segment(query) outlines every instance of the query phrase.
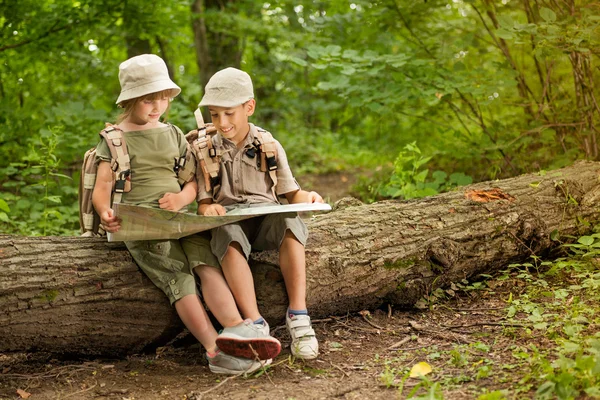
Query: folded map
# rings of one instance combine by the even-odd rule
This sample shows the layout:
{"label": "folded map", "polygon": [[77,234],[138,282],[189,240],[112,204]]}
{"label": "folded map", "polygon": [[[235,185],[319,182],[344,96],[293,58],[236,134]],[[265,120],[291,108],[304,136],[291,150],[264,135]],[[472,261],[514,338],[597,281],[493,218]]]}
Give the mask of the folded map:
{"label": "folded map", "polygon": [[169,239],[177,239],[195,233],[258,216],[276,213],[301,212],[330,211],[332,207],[326,203],[303,203],[279,205],[273,204],[265,204],[237,205],[233,207],[228,207],[226,215],[222,216],[203,216],[185,211],[177,212],[148,207],[116,203],[113,206],[115,213],[121,220],[121,226],[118,232],[106,234],[109,242],[119,241]]}

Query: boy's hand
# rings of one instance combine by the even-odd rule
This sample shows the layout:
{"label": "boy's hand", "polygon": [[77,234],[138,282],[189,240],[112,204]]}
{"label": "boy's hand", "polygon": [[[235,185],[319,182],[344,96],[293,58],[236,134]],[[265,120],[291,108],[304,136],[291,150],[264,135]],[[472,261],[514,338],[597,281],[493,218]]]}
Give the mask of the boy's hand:
{"label": "boy's hand", "polygon": [[308,193],[307,198],[307,202],[310,203],[324,203],[322,196],[320,196],[317,192],[313,191],[312,191]]}
{"label": "boy's hand", "polygon": [[101,223],[105,231],[113,233],[118,231],[120,228],[120,224],[121,220],[114,215],[114,211],[110,208],[100,214]]}
{"label": "boy's hand", "polygon": [[206,216],[219,216],[227,214],[225,209],[222,205],[218,204],[201,204],[199,208],[199,214]]}
{"label": "boy's hand", "polygon": [[187,205],[182,197],[179,192],[178,194],[172,193],[165,193],[163,197],[158,200],[160,208],[172,211],[178,211]]}

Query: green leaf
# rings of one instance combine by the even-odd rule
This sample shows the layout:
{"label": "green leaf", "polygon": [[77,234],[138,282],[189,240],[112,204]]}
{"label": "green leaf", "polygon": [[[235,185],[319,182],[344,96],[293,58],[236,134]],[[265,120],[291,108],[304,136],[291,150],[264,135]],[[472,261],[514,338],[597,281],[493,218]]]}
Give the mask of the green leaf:
{"label": "green leaf", "polygon": [[513,33],[505,29],[501,28],[497,30],[496,31],[496,35],[501,38],[504,39],[509,40],[514,38],[514,37]]}
{"label": "green leaf", "polygon": [[9,218],[7,214],[4,212],[0,212],[0,221],[5,222],[9,222]]}
{"label": "green leaf", "polygon": [[11,212],[10,208],[6,202],[6,201],[0,198],[0,210],[7,212],[5,213],[9,213]]}
{"label": "green leaf", "polygon": [[55,176],[65,178],[71,180],[72,180],[72,177],[62,174],[58,173],[55,173],[51,172],[50,174],[51,176]]}
{"label": "green leaf", "polygon": [[56,204],[60,204],[61,202],[61,196],[48,196],[44,198],[51,202]]}
{"label": "green leaf", "polygon": [[578,239],[578,243],[588,246],[592,245],[594,242],[594,238],[590,236],[583,236]]}
{"label": "green leaf", "polygon": [[547,22],[552,22],[556,21],[556,13],[552,10],[546,7],[542,7],[541,9],[540,7],[540,16]]}

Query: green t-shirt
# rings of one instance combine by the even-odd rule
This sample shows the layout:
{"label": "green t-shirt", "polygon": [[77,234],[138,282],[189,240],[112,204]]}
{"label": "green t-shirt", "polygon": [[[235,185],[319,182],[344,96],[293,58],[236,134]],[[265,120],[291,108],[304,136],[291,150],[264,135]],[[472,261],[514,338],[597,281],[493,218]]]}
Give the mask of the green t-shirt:
{"label": "green t-shirt", "polygon": [[[168,192],[173,193],[179,193],[181,189],[178,183],[177,176],[173,169],[175,159],[184,155],[186,151],[186,140],[181,130],[176,127],[167,126],[140,131],[132,131],[124,133],[130,158],[131,172],[131,191],[123,194],[122,203],[158,207],[158,199]],[[96,154],[97,160],[110,161],[110,150],[103,137],[97,147]]]}

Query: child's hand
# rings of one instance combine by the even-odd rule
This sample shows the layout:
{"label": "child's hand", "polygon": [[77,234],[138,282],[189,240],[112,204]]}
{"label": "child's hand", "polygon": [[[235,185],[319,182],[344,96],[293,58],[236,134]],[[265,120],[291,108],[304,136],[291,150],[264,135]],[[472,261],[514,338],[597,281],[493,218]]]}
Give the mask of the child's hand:
{"label": "child's hand", "polygon": [[171,211],[178,211],[187,205],[180,195],[181,192],[177,194],[173,193],[165,193],[163,197],[158,200],[160,209],[165,209]]}
{"label": "child's hand", "polygon": [[105,231],[113,233],[118,231],[120,228],[120,224],[121,220],[114,215],[114,211],[110,208],[100,214],[101,223]]}
{"label": "child's hand", "polygon": [[218,204],[210,204],[208,205],[201,205],[199,211],[201,211],[201,215],[208,216],[219,216],[227,214],[225,209],[222,205]]}
{"label": "child's hand", "polygon": [[307,202],[310,203],[324,203],[324,201],[322,197],[316,192],[314,191],[312,191],[308,193],[307,198]]}

